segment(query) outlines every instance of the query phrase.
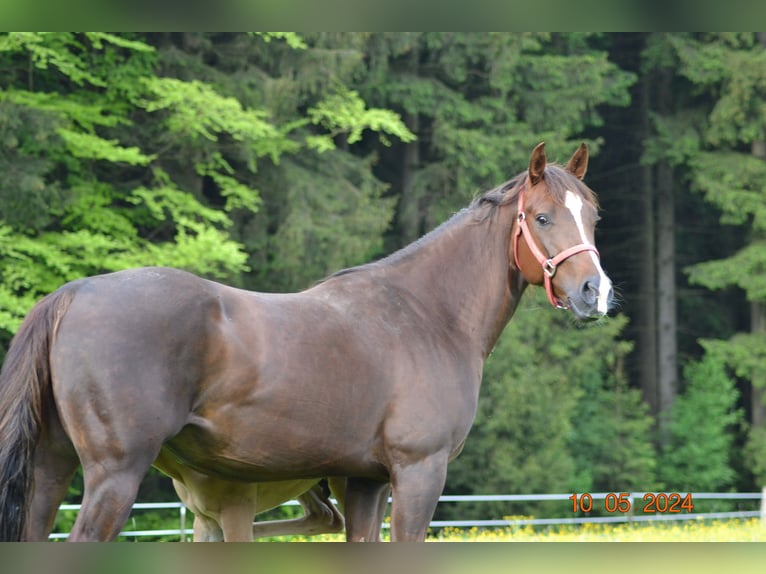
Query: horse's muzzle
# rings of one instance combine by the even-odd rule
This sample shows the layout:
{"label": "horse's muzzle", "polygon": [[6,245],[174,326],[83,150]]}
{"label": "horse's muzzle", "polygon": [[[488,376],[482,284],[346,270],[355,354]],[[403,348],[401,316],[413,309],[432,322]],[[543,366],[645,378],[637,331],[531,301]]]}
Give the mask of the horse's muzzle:
{"label": "horse's muzzle", "polygon": [[585,321],[597,319],[606,315],[612,306],[614,294],[611,282],[605,275],[595,275],[588,278],[582,282],[576,295],[568,297],[568,303],[573,313],[578,320]]}

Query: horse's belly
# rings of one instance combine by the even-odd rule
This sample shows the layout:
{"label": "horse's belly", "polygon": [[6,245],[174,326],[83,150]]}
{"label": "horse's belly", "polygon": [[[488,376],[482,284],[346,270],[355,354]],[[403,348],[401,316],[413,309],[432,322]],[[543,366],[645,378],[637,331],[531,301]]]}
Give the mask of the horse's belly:
{"label": "horse's belly", "polygon": [[165,445],[181,462],[199,471],[229,479],[251,481],[268,481],[301,478],[320,478],[328,476],[365,476],[386,478],[387,474],[380,458],[379,440],[372,429],[356,428],[352,433],[340,427],[345,425],[289,420],[278,421],[274,415],[263,414],[258,422],[234,416],[225,420],[215,421],[194,417],[183,431]]}

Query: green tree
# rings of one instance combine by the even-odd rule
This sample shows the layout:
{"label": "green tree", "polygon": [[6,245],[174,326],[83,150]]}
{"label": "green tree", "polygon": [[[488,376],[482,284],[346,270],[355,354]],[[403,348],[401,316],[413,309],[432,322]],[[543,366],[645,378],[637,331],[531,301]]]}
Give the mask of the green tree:
{"label": "green tree", "polygon": [[[526,166],[531,148],[544,139],[550,150],[572,150],[586,129],[600,124],[599,106],[628,104],[628,88],[635,78],[610,62],[597,34],[494,33],[432,33],[372,34],[369,40],[369,70],[360,92],[370,103],[400,111],[411,130],[418,135],[418,141],[379,150],[381,158],[380,177],[390,182],[398,202],[391,247],[400,247],[442,221],[473,194],[495,186]],[[589,139],[594,154],[598,149],[598,139]]]}
{"label": "green tree", "polygon": [[593,371],[585,376],[581,382],[582,394],[573,417],[573,427],[568,444],[568,451],[574,454],[576,470],[574,478],[569,486],[574,492],[613,492],[653,490],[658,487],[658,462],[653,440],[653,428],[655,420],[649,413],[649,408],[638,389],[629,388],[623,366],[624,358],[630,345],[627,341],[613,342],[618,349],[600,371]]}
{"label": "green tree", "polygon": [[[0,94],[2,125],[13,125],[14,116],[30,117],[34,136],[20,139],[7,163],[18,160],[21,167],[33,167],[27,174],[10,165],[8,171],[20,181],[33,182],[17,188],[11,180],[1,187],[0,256],[4,262],[0,278],[0,328],[12,333],[34,300],[65,282],[81,276],[144,264],[169,264],[220,277],[244,270],[245,257],[239,245],[228,236],[230,221],[226,212],[210,209],[170,178],[160,165],[163,159],[152,141],[139,146],[123,133],[136,123],[139,114],[151,114],[161,108],[162,82],[156,83],[151,75],[156,56],[154,48],[136,39],[100,33],[12,33],[0,37],[0,57],[6,59],[4,89]],[[208,92],[209,108],[198,115],[193,125],[205,126],[224,97]],[[151,120],[172,127],[178,116],[168,109]]]}
{"label": "green tree", "polygon": [[[371,174],[377,158],[362,146],[362,141],[376,141],[383,147],[415,138],[394,112],[366,105],[354,84],[365,68],[363,47],[369,34],[347,33],[315,33],[302,36],[299,50],[284,42],[241,34],[203,34],[163,35],[153,39],[158,47],[163,71],[179,77],[197,77],[215,85],[247,106],[263,108],[278,125],[288,129],[291,141],[299,143],[296,150],[275,159],[266,157],[251,170],[249,157],[230,150],[225,156],[241,181],[258,190],[261,201],[258,212],[240,210],[233,214],[233,235],[241,241],[248,254],[249,271],[240,276],[243,287],[281,291],[302,289],[334,270],[381,256],[383,234],[392,216],[393,200],[382,198],[387,186]],[[204,178],[194,186],[206,190]],[[218,199],[207,191],[212,202]]]}
{"label": "green tree", "polygon": [[[677,46],[690,38],[705,36],[680,33],[609,34],[610,59],[640,78],[631,90],[632,102],[628,108],[610,107],[601,109],[607,121],[595,132],[606,141],[600,153],[592,159],[590,173],[597,177],[604,217],[599,225],[602,260],[619,287],[622,312],[631,317],[624,336],[635,342],[635,351],[626,359],[626,373],[631,385],[640,387],[655,417],[671,405],[676,393],[683,393],[680,363],[703,355],[699,337],[727,338],[739,329],[747,329],[747,309],[742,306],[744,295],[734,288],[715,293],[691,283],[684,269],[699,262],[727,257],[741,247],[745,238],[742,230],[720,220],[721,211],[705,200],[695,183],[700,152],[713,150],[702,137],[720,90],[696,84],[681,70],[685,67]],[[715,65],[706,57],[693,70]],[[658,432],[658,442],[667,433]]]}
{"label": "green tree", "polygon": [[[308,89],[289,112],[275,104],[279,100],[266,92],[282,79],[277,77],[256,95],[244,89],[241,70],[219,70],[204,62],[215,50],[235,46],[244,58],[267,49],[283,53],[311,51],[296,35],[150,35],[136,36],[93,33],[12,33],[0,37],[0,55],[6,62],[0,101],[0,131],[12,152],[2,158],[7,176],[0,190],[0,256],[6,263],[0,276],[0,327],[8,338],[35,300],[73,278],[140,265],[168,265],[235,282],[249,267],[240,225],[263,206],[258,176],[283,169],[282,158],[292,156],[293,181],[280,181],[270,199],[295,180],[310,181],[305,172],[322,167],[325,183],[341,174],[341,181],[354,186],[344,205],[329,206],[321,221],[325,229],[303,241],[311,246],[315,236],[324,248],[346,247],[351,254],[335,258],[347,264],[374,251],[391,212],[384,202],[369,207],[383,186],[369,176],[369,158],[353,163],[336,150],[337,142],[352,143],[367,131],[408,139],[413,137],[394,113],[369,107],[337,77],[323,75],[325,84]],[[338,229],[334,245],[326,237],[334,216],[352,211],[367,217]],[[289,213],[312,205],[280,202]],[[373,236],[362,249],[353,245],[353,239]],[[330,263],[310,267],[327,272]]]}
{"label": "green tree", "polygon": [[735,472],[732,465],[736,427],[742,420],[742,411],[736,407],[739,395],[734,382],[726,373],[724,360],[708,353],[701,361],[688,363],[684,369],[685,389],[672,407],[669,428],[669,441],[661,453],[660,478],[669,491],[718,491],[732,486],[735,479]]}
{"label": "green tree", "polygon": [[[750,304],[750,328],[748,333],[738,333],[724,342],[707,344],[726,348],[724,355],[736,374],[750,382],[750,421],[752,425],[751,441],[759,441],[766,421],[766,379],[763,375],[762,365],[766,357],[766,201],[762,183],[766,174],[766,116],[763,112],[766,103],[766,33],[719,33],[677,36],[674,43],[681,65],[680,71],[702,92],[711,96],[699,132],[697,147],[691,155],[692,183],[694,189],[704,194],[705,199],[720,209],[721,223],[740,226],[744,245],[728,257],[698,264],[689,268],[690,280],[711,289],[735,286],[743,290]],[[754,457],[766,449],[754,443],[748,450]],[[766,466],[766,460],[751,459],[752,470]],[[745,359],[739,364],[734,357]]]}

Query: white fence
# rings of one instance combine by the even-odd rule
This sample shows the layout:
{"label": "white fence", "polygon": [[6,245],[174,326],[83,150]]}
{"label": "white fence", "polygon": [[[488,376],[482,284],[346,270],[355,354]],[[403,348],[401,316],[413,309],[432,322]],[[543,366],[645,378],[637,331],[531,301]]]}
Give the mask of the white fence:
{"label": "white fence", "polygon": [[[660,521],[717,519],[721,520],[760,517],[766,525],[766,488],[761,492],[729,493],[661,493],[643,492],[586,494],[587,500],[592,501],[594,510],[606,511],[607,516],[574,516],[551,518],[518,518],[479,520],[435,520],[429,525],[433,528],[453,527],[458,528],[495,528],[525,525],[540,525]],[[121,537],[135,538],[165,536],[176,536],[182,541],[188,540],[193,533],[186,507],[180,502],[136,503],[133,507],[134,511],[165,509],[177,509],[179,518],[178,529],[154,530],[126,530],[120,533]],[[581,495],[568,494],[458,495],[442,495],[439,503],[488,502],[570,501],[574,506]],[[759,510],[744,510],[721,512],[687,512],[678,505],[672,511],[670,503],[677,496],[680,501],[688,495],[693,503],[703,500],[741,500],[760,501]],[[654,511],[646,512],[646,501],[651,502],[652,498],[664,500],[669,498],[663,506],[655,503]],[[61,505],[60,510],[80,510],[80,505]],[[52,533],[50,539],[68,538],[68,533]],[[285,505],[297,505],[297,501],[289,501]],[[605,504],[611,500],[612,510]]]}

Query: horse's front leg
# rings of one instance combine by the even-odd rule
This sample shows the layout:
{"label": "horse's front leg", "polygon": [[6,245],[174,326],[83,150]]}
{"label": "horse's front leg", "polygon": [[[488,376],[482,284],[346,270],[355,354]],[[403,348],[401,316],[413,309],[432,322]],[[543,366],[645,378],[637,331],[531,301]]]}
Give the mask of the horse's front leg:
{"label": "horse's front leg", "polygon": [[424,541],[446,479],[448,455],[436,454],[412,463],[398,465],[392,469],[392,486],[391,541]]}
{"label": "horse's front leg", "polygon": [[390,483],[364,478],[350,478],[346,481],[344,509],[346,524],[346,539],[350,542],[377,542],[380,538],[380,530],[390,490]]}

